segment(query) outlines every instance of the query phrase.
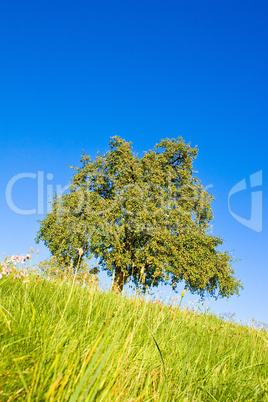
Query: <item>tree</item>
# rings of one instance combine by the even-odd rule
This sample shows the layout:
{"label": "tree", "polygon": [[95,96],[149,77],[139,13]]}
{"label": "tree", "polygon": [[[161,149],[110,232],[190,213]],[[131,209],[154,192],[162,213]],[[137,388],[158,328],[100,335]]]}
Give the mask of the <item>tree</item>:
{"label": "tree", "polygon": [[81,161],[82,167],[72,167],[76,172],[71,179],[69,193],[54,197],[51,211],[41,223],[36,242],[42,240],[52,253],[65,265],[72,263],[75,268],[78,260],[78,249],[83,249],[83,257],[94,257],[98,259],[99,266],[111,275],[115,275],[114,290],[121,292],[126,281],[131,279],[136,285],[141,282],[144,289],[162,282],[169,283],[175,288],[178,282],[184,280],[186,285],[191,291],[203,296],[207,293],[215,297],[226,297],[239,293],[240,281],[235,278],[231,267],[232,257],[226,252],[221,252],[216,248],[223,243],[221,239],[208,234],[209,224],[213,216],[211,206],[212,197],[203,187],[193,171],[193,163],[198,151],[180,137],[176,139],[164,139],[141,157],[133,153],[131,143],[117,136],[111,138],[109,151],[102,155],[98,153],[94,161],[84,151]]}

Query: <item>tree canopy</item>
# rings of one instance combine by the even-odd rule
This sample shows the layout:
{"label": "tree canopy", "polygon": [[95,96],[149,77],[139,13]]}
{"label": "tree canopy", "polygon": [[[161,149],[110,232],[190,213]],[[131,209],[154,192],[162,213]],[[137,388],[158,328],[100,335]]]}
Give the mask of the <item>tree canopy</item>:
{"label": "tree canopy", "polygon": [[140,157],[132,151],[132,143],[116,136],[111,138],[109,151],[104,154],[98,154],[94,160],[84,152],[81,161],[82,167],[72,167],[75,171],[70,183],[70,192],[53,198],[51,211],[40,223],[40,229],[37,235],[37,241],[43,240],[49,251],[64,264],[78,264],[78,249],[83,249],[83,258],[95,256],[100,267],[115,276],[114,289],[120,293],[125,283],[130,280],[136,284],[141,283],[144,289],[162,283],[169,283],[175,288],[182,279],[192,292],[203,296],[207,293],[215,297],[226,297],[239,293],[240,281],[235,278],[234,271],[231,267],[232,257],[226,252],[220,252],[217,247],[222,244],[222,239],[209,234],[209,226],[213,215],[211,205],[213,198],[202,186],[193,169],[193,163],[198,151],[180,137],[176,139],[165,139]]}

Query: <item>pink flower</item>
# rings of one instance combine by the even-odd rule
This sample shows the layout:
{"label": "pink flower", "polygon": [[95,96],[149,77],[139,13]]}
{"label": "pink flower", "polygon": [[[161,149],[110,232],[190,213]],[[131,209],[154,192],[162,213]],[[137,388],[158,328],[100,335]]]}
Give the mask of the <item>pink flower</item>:
{"label": "pink flower", "polygon": [[6,264],[4,264],[4,266],[2,268],[2,275],[6,275],[9,276],[9,274],[12,270],[12,269],[6,266]]}
{"label": "pink flower", "polygon": [[17,255],[13,255],[9,258],[10,262],[14,263],[19,262],[20,262],[21,257],[20,257]]}
{"label": "pink flower", "polygon": [[23,277],[27,277],[28,275],[28,273],[26,269],[24,268],[20,273],[21,276]]}

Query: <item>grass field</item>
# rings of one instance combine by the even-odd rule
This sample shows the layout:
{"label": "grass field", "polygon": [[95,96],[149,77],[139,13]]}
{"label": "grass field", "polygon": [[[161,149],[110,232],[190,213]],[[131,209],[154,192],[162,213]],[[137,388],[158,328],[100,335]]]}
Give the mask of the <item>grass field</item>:
{"label": "grass field", "polygon": [[23,400],[28,401],[225,401],[268,401],[268,336],[266,332],[224,321],[209,313],[197,313],[157,303],[147,302],[140,297],[129,298],[102,291],[96,285],[89,288],[45,279],[33,274],[26,280],[3,276],[0,280],[0,400],[7,401]]}

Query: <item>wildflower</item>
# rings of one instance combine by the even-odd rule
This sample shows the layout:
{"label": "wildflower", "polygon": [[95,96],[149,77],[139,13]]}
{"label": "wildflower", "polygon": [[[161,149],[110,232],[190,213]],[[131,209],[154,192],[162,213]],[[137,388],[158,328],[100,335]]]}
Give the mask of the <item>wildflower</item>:
{"label": "wildflower", "polygon": [[22,264],[26,262],[26,256],[16,256],[15,263],[21,263]]}
{"label": "wildflower", "polygon": [[31,253],[33,253],[33,247],[31,247]]}
{"label": "wildflower", "polygon": [[24,262],[25,258],[24,256],[12,255],[9,259],[10,262],[13,263],[17,263]]}
{"label": "wildflower", "polygon": [[78,252],[79,256],[82,256],[83,254],[83,249],[82,248],[78,248]]}
{"label": "wildflower", "polygon": [[27,277],[28,275],[28,273],[26,269],[25,268],[21,271],[20,275],[23,277]]}
{"label": "wildflower", "polygon": [[29,253],[30,252],[28,252],[25,257],[27,259],[31,259],[31,257]]}
{"label": "wildflower", "polygon": [[183,291],[181,297],[182,298],[183,298],[187,290],[188,291],[190,288],[189,287],[184,290]]}
{"label": "wildflower", "polygon": [[10,269],[5,263],[2,268],[2,275],[4,275],[9,276],[11,271],[12,271],[11,267]]}

